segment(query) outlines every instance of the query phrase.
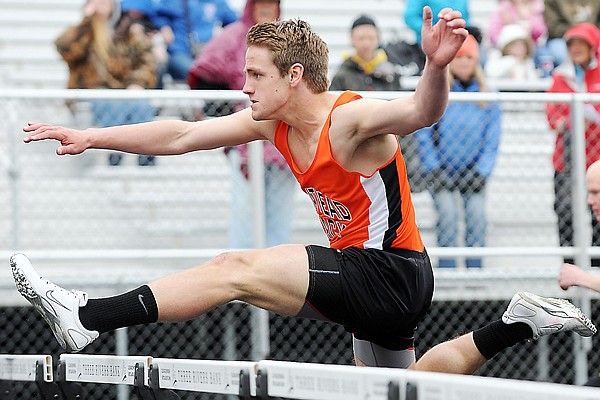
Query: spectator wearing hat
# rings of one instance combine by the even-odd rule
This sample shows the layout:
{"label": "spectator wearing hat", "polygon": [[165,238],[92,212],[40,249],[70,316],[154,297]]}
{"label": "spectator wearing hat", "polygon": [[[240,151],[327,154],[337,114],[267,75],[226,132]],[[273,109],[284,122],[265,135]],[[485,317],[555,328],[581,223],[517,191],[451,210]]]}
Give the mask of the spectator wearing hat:
{"label": "spectator wearing hat", "polygon": [[350,31],[350,36],[353,52],[344,54],[344,60],[333,77],[330,89],[335,90],[369,91],[376,90],[399,90],[399,76],[395,71],[392,63],[388,61],[387,53],[380,46],[379,31],[374,20],[366,15],[362,15],[353,22]]}
{"label": "spectator wearing hat", "polygon": [[[386,51],[380,47],[380,39],[379,30],[374,20],[366,15],[361,15],[353,21],[350,31],[350,40],[353,48],[352,53],[348,52],[343,54],[344,60],[332,79],[330,90],[375,91],[381,91],[400,90],[400,75],[399,71],[402,67],[393,64],[388,58]],[[414,135],[406,135],[399,138],[402,150],[407,166],[410,184],[413,191],[421,191],[425,189],[423,182],[420,164],[416,154],[417,144]],[[417,65],[413,63],[415,68],[418,69]]]}
{"label": "spectator wearing hat", "polygon": [[559,65],[566,59],[568,52],[564,38],[566,31],[577,24],[585,22],[591,23],[600,28],[600,1],[596,0],[544,0],[544,17],[548,31],[546,47],[548,52],[553,58],[555,67]]}
{"label": "spectator wearing hat", "polygon": [[[568,55],[564,62],[555,69],[552,78],[552,85],[547,92],[554,93],[600,93],[600,68],[598,64],[598,47],[600,43],[600,30],[593,23],[580,23],[567,30],[563,37],[567,45]],[[546,107],[547,117],[549,124],[556,134],[555,148],[552,160],[554,168],[554,184],[555,196],[554,209],[557,216],[559,240],[561,246],[573,246],[573,231],[571,161],[571,135],[572,131],[571,118],[571,108],[569,103],[548,103]],[[586,168],[600,158],[600,104],[596,103],[585,104],[584,114],[585,118],[585,130]],[[600,246],[600,223],[596,218],[592,218],[592,242],[594,246]],[[592,259],[593,265],[600,265],[599,259]],[[565,258],[565,262],[573,263],[573,258]]]}
{"label": "spectator wearing hat", "polygon": [[[498,152],[501,129],[501,111],[498,103],[466,102],[450,102],[441,120],[433,126],[421,129],[415,133],[419,144],[418,149],[423,170],[437,213],[436,233],[438,247],[456,247],[459,243],[459,216],[464,214],[465,222],[464,245],[468,247],[482,247],[486,246],[487,216],[485,211],[487,182],[492,173]],[[491,90],[486,81],[479,59],[479,47],[475,38],[470,34],[449,66],[449,81],[452,92],[487,92]],[[438,263],[439,268],[454,268],[458,265],[455,258],[439,258]],[[481,268],[483,264],[482,259],[477,257],[466,258],[466,268]]]}
{"label": "spectator wearing hat", "polygon": [[499,0],[493,13],[490,18],[487,33],[491,47],[496,48],[502,48],[499,43],[502,30],[505,26],[512,25],[520,25],[525,31],[527,36],[529,36],[534,46],[541,45],[544,38],[547,33],[547,29],[543,14],[544,10],[544,5],[543,0]]}
{"label": "spectator wearing hat", "polygon": [[501,0],[497,2],[496,7],[489,20],[487,32],[490,48],[496,48],[501,50],[502,47],[499,42],[503,28],[510,25],[520,25],[526,32],[526,34],[530,39],[533,51],[533,57],[536,68],[540,68],[543,63],[550,61],[550,66],[548,72],[548,76],[553,68],[552,59],[545,47],[545,41],[547,34],[547,28],[544,16],[544,4],[543,0]]}
{"label": "spectator wearing hat", "polygon": [[536,79],[540,77],[539,71],[535,68],[535,64],[533,56],[533,44],[530,36],[524,27],[517,24],[503,26],[497,41],[498,48],[488,50],[488,58],[485,68],[485,72],[488,78],[503,79],[526,80]]}

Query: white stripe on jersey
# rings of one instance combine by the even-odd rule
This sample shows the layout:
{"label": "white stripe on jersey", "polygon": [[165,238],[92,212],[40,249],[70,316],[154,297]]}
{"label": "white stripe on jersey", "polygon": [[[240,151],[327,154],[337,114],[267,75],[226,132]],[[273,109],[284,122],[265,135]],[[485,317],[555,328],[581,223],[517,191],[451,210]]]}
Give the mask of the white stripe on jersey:
{"label": "white stripe on jersey", "polygon": [[388,224],[389,212],[385,186],[378,170],[374,175],[368,178],[360,177],[361,184],[365,191],[371,202],[369,209],[369,217],[370,223],[368,228],[369,234],[369,239],[364,242],[364,248],[368,248],[383,249],[383,244],[384,236],[389,227]]}

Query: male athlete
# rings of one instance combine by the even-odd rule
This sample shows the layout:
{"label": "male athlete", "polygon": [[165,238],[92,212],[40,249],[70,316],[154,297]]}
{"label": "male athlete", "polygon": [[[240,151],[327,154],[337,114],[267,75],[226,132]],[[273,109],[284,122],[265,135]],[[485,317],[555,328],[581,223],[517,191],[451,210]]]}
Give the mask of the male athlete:
{"label": "male athlete", "polygon": [[295,245],[225,253],[199,266],[157,280],[126,293],[107,298],[89,299],[86,293],[67,291],[41,278],[22,253],[10,258],[17,287],[48,321],[58,341],[69,351],[79,351],[102,333],[121,327],[160,321],[181,321],[191,319],[229,301],[240,300],[282,315],[322,319],[343,325],[352,334],[357,365],[397,367],[456,373],[472,373],[496,353],[519,342],[559,331],[573,330],[586,337],[595,333],[595,327],[579,310],[568,302],[522,293],[515,295],[502,319],[459,338],[436,346],[416,362],[414,348],[414,330],[431,304],[434,283],[431,265],[418,230],[404,163],[396,135],[406,135],[438,121],[444,113],[449,91],[447,67],[468,35],[460,13],[449,8],[442,10],[434,27],[430,7],[424,7],[422,44],[428,63],[413,95],[390,101],[363,99],[350,91],[340,95],[328,92],[328,52],[326,44],[301,19],[258,24],[248,32],[244,90],[252,106],[233,115],[197,122],[165,121],[82,131],[37,123],[27,125],[25,142],[53,139],[60,142],[57,155],[74,155],[94,147],[142,154],[173,155],[268,139],[279,149],[305,192],[310,196],[330,242],[330,247]]}

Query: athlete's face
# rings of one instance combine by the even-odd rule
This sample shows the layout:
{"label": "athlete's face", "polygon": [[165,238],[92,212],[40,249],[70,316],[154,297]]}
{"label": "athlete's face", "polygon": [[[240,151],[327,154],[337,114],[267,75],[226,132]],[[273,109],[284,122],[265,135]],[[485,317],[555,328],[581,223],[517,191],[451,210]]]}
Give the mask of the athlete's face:
{"label": "athlete's face", "polygon": [[287,99],[290,88],[290,76],[286,75],[282,78],[279,71],[271,59],[270,51],[263,47],[250,46],[246,53],[246,63],[245,67],[246,81],[242,91],[248,95],[251,103],[252,113],[252,117],[256,120],[278,119],[275,114],[281,110]]}

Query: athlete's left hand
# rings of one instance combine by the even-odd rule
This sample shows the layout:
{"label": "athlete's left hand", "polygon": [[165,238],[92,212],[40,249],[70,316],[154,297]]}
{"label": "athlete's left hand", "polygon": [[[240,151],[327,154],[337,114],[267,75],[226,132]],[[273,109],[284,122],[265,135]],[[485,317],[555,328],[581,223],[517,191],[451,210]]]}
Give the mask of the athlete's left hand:
{"label": "athlete's left hand", "polygon": [[444,8],[438,15],[439,21],[432,27],[432,12],[430,7],[426,6],[423,10],[422,45],[423,50],[429,62],[439,67],[444,67],[450,63],[454,58],[458,50],[462,45],[469,32],[465,29],[466,23],[460,12],[449,8]]}

